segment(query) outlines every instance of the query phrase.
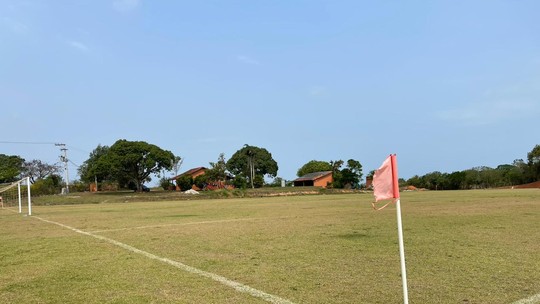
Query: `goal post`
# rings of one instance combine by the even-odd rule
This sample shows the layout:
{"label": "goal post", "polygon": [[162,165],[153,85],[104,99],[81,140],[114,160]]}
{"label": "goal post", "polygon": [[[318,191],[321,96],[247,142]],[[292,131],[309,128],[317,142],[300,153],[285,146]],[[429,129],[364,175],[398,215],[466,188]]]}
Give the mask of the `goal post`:
{"label": "goal post", "polygon": [[27,205],[27,209],[28,215],[32,215],[31,190],[30,178],[27,177],[20,180],[7,184],[0,185],[0,204],[1,208],[18,207],[18,213],[23,213],[23,205]]}

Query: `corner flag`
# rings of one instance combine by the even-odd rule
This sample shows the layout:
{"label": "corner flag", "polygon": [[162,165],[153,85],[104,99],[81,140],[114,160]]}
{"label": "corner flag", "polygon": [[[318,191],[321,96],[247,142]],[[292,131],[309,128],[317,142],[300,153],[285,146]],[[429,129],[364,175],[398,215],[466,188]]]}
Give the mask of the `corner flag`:
{"label": "corner flag", "polygon": [[399,248],[401,267],[404,303],[408,304],[408,295],[406,274],[402,227],[401,218],[400,198],[398,178],[396,154],[392,154],[386,158],[386,159],[381,166],[375,173],[373,179],[375,202],[392,199],[390,202],[379,208],[375,208],[375,203],[372,203],[374,209],[378,210],[382,209],[392,202],[396,202],[397,218],[398,232]]}
{"label": "corner flag", "polygon": [[375,173],[373,179],[374,194],[376,202],[383,200],[391,199],[395,199],[399,198],[399,186],[398,182],[397,165],[396,156],[397,155],[393,154],[388,156],[379,169]]}

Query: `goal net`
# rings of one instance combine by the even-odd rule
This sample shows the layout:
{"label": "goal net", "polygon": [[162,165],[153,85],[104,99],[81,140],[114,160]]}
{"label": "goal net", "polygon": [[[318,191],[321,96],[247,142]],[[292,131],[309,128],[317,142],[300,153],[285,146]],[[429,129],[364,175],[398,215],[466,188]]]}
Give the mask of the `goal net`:
{"label": "goal net", "polygon": [[18,181],[6,184],[0,184],[0,208],[4,209],[8,209],[15,210],[19,213],[23,213],[24,209],[29,216],[32,212],[31,199],[31,188],[29,178],[25,178]]}

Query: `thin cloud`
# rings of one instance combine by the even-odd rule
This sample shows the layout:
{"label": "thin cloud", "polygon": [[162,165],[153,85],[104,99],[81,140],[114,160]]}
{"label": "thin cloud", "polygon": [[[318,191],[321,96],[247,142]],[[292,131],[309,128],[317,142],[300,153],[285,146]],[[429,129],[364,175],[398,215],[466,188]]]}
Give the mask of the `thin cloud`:
{"label": "thin cloud", "polygon": [[28,28],[28,26],[22,23],[12,19],[8,18],[2,18],[2,24],[12,32],[18,34],[22,34],[27,32]]}
{"label": "thin cloud", "polygon": [[312,86],[309,91],[309,95],[314,96],[324,96],[326,93],[326,88],[322,86]]}
{"label": "thin cloud", "polygon": [[136,9],[141,5],[141,0],[116,0],[114,1],[113,2],[113,8],[118,11],[124,13],[135,10]]}
{"label": "thin cloud", "polygon": [[261,63],[257,60],[247,56],[242,55],[238,55],[240,56],[237,56],[237,60],[245,64],[254,65],[260,65]]}
{"label": "thin cloud", "polygon": [[87,52],[90,50],[89,47],[82,43],[78,41],[68,41],[68,45],[74,48],[82,51]]}
{"label": "thin cloud", "polygon": [[496,102],[485,102],[469,104],[461,108],[439,112],[437,115],[440,119],[467,125],[486,125],[499,123],[512,120],[520,119],[540,114],[540,107],[537,103],[524,101],[500,101]]}

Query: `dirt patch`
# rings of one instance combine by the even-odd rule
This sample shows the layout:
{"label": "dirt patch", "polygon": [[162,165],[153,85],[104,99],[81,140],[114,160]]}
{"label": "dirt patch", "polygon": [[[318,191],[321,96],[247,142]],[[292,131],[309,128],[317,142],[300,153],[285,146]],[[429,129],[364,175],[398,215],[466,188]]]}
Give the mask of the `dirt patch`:
{"label": "dirt patch", "polygon": [[519,189],[536,188],[540,188],[540,181],[535,182],[526,184],[518,185],[511,187],[514,189]]}

